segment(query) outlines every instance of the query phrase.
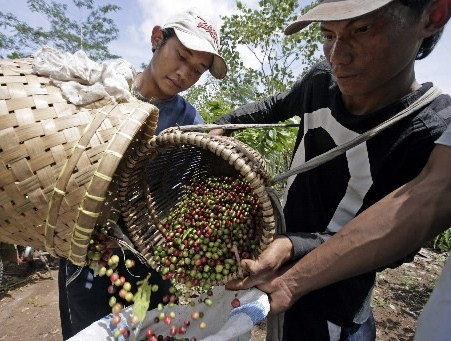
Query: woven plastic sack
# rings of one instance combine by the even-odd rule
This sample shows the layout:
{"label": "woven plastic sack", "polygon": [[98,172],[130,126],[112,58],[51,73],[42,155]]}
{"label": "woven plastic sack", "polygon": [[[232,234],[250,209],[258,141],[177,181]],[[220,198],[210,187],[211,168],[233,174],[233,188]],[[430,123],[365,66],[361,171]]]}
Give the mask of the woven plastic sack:
{"label": "woven plastic sack", "polygon": [[[213,305],[198,304],[193,307],[189,305],[175,305],[171,307],[167,304],[163,310],[154,309],[148,312],[144,321],[134,327],[131,322],[131,308],[127,308],[120,314],[121,320],[119,326],[111,325],[112,314],[92,324],[68,340],[73,341],[98,340],[114,340],[114,332],[117,328],[124,327],[130,331],[130,336],[126,340],[122,335],[116,339],[122,341],[136,341],[146,339],[146,332],[149,327],[158,335],[168,336],[170,326],[181,326],[185,320],[189,320],[190,324],[185,334],[176,334],[175,338],[189,338],[194,337],[199,341],[225,341],[232,340],[239,341],[250,340],[252,328],[265,319],[269,311],[269,300],[266,294],[255,288],[237,292],[225,290],[224,287],[218,287],[213,290]],[[175,317],[169,326],[162,321],[157,323],[153,320],[163,312],[167,315],[171,312],[175,312]],[[237,308],[231,308],[231,302],[236,296],[242,304]],[[196,320],[192,319],[192,312],[203,312],[204,316]],[[199,327],[201,322],[206,323],[206,327],[202,329]]]}

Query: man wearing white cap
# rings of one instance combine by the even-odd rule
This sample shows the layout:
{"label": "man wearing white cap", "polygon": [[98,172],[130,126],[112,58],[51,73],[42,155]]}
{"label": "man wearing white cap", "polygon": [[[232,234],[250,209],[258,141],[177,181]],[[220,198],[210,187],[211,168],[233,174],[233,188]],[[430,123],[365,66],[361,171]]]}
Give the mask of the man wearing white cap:
{"label": "man wearing white cap", "polygon": [[[191,125],[202,123],[202,118],[199,112],[179,94],[194,85],[205,71],[209,70],[216,79],[223,79],[228,71],[225,61],[219,54],[219,32],[206,16],[199,13],[195,8],[181,13],[169,19],[163,27],[155,26],[152,31],[151,39],[153,56],[149,64],[143,72],[137,75],[131,91],[138,100],[149,102],[157,106],[159,110],[159,116],[156,134],[171,126]],[[111,313],[109,302],[110,295],[107,291],[112,282],[107,276],[99,277],[94,275],[93,271],[88,267],[78,267],[65,260],[61,260],[59,272],[59,302],[63,339],[68,339],[94,322]],[[150,269],[130,253],[126,255],[128,259],[133,259],[137,265],[130,270],[126,269],[121,250],[117,249],[115,251],[121,258],[117,272],[122,274],[133,273],[127,279],[136,291],[136,282],[145,278],[148,273],[152,272],[150,282],[159,286],[159,292],[152,294],[151,308],[156,307],[162,300],[163,295],[167,295],[170,285],[169,281],[163,281],[158,273]]]}
{"label": "man wearing white cap", "polygon": [[[270,338],[289,340],[375,340],[375,326],[370,305],[375,276],[375,271],[340,281],[316,290],[304,282],[316,271],[315,267],[298,267],[304,256],[323,243],[327,245],[329,239],[363,211],[418,175],[427,161],[437,139],[451,120],[451,97],[441,94],[430,102],[415,109],[412,114],[377,135],[320,166],[289,178],[287,184],[284,212],[287,234],[279,237],[254,261],[245,259],[242,264],[250,273],[249,277],[227,283],[230,289],[244,289],[255,285],[270,295],[272,313],[284,312],[283,332],[270,329]],[[419,83],[415,77],[415,60],[425,58],[434,48],[451,14],[451,7],[448,0],[324,0],[286,28],[285,34],[294,34],[312,22],[320,22],[325,60],[316,65],[286,93],[276,95],[259,103],[248,104],[217,120],[216,123],[275,123],[297,115],[301,117],[302,126],[299,130],[291,167],[296,167],[317,156],[350,141],[391,118],[434,89],[431,83]],[[321,252],[315,252],[316,264],[321,264]]]}

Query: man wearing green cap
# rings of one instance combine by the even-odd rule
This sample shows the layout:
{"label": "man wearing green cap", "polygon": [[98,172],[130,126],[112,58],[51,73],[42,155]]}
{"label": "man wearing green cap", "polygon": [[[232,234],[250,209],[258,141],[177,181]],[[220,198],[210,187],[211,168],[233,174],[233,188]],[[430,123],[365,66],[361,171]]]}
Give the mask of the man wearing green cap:
{"label": "man wearing green cap", "polygon": [[[297,272],[293,264],[328,239],[364,210],[418,175],[425,164],[437,139],[451,120],[451,97],[442,94],[388,129],[325,164],[288,179],[284,210],[287,234],[276,238],[272,245],[256,261],[245,260],[242,265],[249,270],[251,275],[245,279],[228,283],[228,288],[241,289],[256,286],[270,294],[273,313],[285,311],[283,323],[283,340],[375,340],[375,328],[370,305],[375,272],[365,273],[310,292],[298,294],[299,280],[310,274]],[[246,105],[219,119],[216,123],[275,123],[297,115],[301,117],[302,126],[299,131],[292,162],[292,168],[351,140],[382,123],[408,107],[431,89],[432,83],[419,83],[415,77],[415,60],[424,58],[433,50],[451,13],[448,0],[325,0],[287,27],[285,33],[293,34],[313,22],[319,22],[324,39],[323,48],[326,60],[316,65],[287,93],[279,94],[261,102]],[[282,296],[288,304],[278,304]],[[276,339],[280,335],[269,334]]]}

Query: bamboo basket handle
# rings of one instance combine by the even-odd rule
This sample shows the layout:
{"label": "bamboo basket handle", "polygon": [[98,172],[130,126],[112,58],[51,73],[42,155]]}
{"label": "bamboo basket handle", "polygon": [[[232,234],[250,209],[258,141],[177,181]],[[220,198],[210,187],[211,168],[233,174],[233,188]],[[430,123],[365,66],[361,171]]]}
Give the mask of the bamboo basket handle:
{"label": "bamboo basket handle", "polygon": [[91,139],[103,122],[110,116],[110,112],[114,109],[114,106],[110,106],[102,109],[95,110],[96,113],[93,120],[86,127],[79,140],[73,148],[70,156],[65,163],[59,175],[49,202],[45,226],[45,248],[52,256],[56,256],[54,244],[54,236],[58,218],[59,211],[66,193],[66,189],[72,174],[81,156],[88,146]]}
{"label": "bamboo basket handle", "polygon": [[275,124],[209,124],[189,125],[173,127],[171,129],[184,131],[201,130],[212,130],[216,129],[235,130],[250,128],[268,129],[272,128],[291,127],[298,127],[301,125],[298,123],[277,123]]}
{"label": "bamboo basket handle", "polygon": [[[158,117],[158,110],[154,105],[147,103],[141,102],[128,116],[119,127],[117,132],[109,142],[103,156],[96,169],[87,187],[85,195],[78,211],[71,240],[71,248],[69,254],[69,258],[75,265],[82,265],[85,261],[85,256],[84,251],[88,246],[91,234],[100,214],[100,210],[106,198],[105,194],[113,179],[109,174],[112,169],[116,170],[124,156],[127,150],[128,144],[123,141],[132,141],[141,127],[143,127],[143,134],[152,135],[156,128]],[[148,137],[142,136],[140,141],[145,142]]]}

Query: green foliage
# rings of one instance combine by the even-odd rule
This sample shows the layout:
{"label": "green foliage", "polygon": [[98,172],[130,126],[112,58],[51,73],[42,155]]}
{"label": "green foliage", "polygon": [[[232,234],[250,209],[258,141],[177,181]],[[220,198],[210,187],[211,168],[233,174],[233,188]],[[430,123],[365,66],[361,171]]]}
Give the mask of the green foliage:
{"label": "green foliage", "polygon": [[438,249],[441,251],[451,251],[451,228],[450,228],[443,232],[434,239],[434,248]]}
{"label": "green foliage", "polygon": [[[269,174],[273,177],[287,170],[290,164],[297,133],[297,128],[290,128],[252,129],[248,129],[242,130],[234,134],[235,137],[251,146],[261,154],[264,156],[267,163]],[[281,123],[299,123],[299,118],[296,117]],[[284,183],[275,185],[276,189],[280,189],[283,187]]]}
{"label": "green foliage", "polygon": [[[0,47],[0,51],[5,51],[12,58],[22,57],[30,54],[39,48],[47,45],[72,53],[83,48],[89,57],[97,61],[119,57],[110,53],[107,45],[118,37],[119,30],[114,22],[108,15],[112,12],[120,10],[119,6],[114,5],[94,6],[94,0],[72,0],[74,7],[69,8],[67,4],[62,4],[56,1],[36,0],[27,0],[27,6],[32,12],[39,13],[47,18],[46,27],[32,27],[11,13],[0,12]],[[76,19],[72,17],[78,15]]]}
{"label": "green foliage", "polygon": [[[230,92],[227,98],[231,98],[233,102],[239,105],[246,103],[250,100],[257,100],[279,92],[286,91],[304,71],[308,67],[316,61],[315,54],[318,50],[319,32],[312,26],[295,35],[285,36],[283,32],[286,26],[296,18],[299,12],[297,0],[261,0],[257,9],[249,9],[240,1],[236,2],[240,12],[224,19],[224,23],[221,29],[222,53],[228,62],[229,70],[229,75],[221,84],[222,90]],[[242,53],[253,56],[253,67],[244,65]],[[237,87],[241,91],[236,91]]]}
{"label": "green foliage", "polygon": [[[203,85],[192,87],[186,94],[187,99],[200,110],[206,122],[210,123],[219,117],[247,103],[257,101],[280,92],[286,92],[305,71],[319,59],[320,32],[317,25],[311,25],[300,32],[286,37],[283,32],[286,26],[296,19],[300,11],[297,0],[261,0],[257,9],[248,8],[243,1],[236,1],[238,13],[223,18],[221,30],[221,53],[228,62],[228,74],[224,80],[216,81],[210,76]],[[277,128],[275,129],[249,129],[235,133],[236,137],[259,151],[267,159],[272,176],[288,168],[297,130],[296,128]],[[245,64],[245,58],[249,63]]]}

